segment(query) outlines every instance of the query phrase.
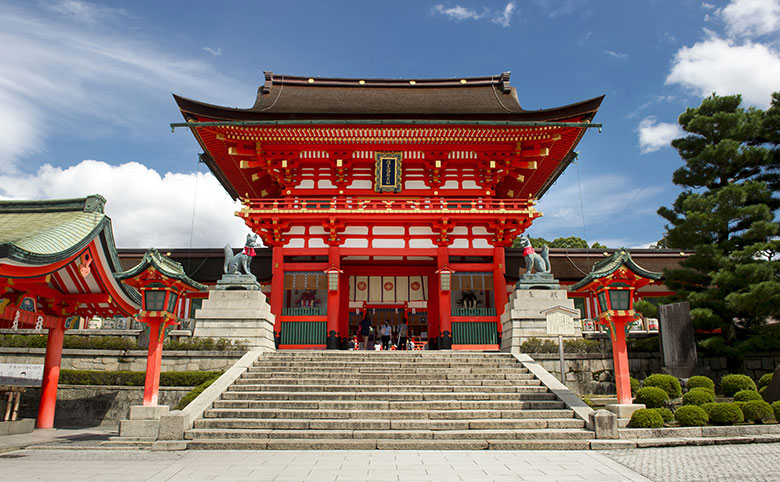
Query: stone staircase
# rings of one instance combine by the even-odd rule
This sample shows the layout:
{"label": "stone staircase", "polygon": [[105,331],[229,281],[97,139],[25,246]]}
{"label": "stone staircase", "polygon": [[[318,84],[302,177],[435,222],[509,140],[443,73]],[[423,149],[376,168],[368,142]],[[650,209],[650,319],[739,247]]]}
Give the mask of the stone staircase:
{"label": "stone staircase", "polygon": [[595,435],[551,392],[511,354],[467,352],[376,352],[285,351],[264,354],[222,394],[185,435],[189,449],[587,449]]}

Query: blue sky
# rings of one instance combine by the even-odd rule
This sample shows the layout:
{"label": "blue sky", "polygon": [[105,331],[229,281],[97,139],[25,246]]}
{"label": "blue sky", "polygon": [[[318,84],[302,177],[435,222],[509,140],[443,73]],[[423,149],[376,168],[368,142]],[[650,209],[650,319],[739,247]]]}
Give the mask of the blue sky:
{"label": "blue sky", "polygon": [[679,193],[670,176],[682,161],[668,143],[679,134],[675,119],[688,106],[696,106],[707,93],[742,93],[746,105],[768,106],[771,92],[780,88],[780,0],[687,1],[635,0],[393,1],[183,2],[90,2],[75,0],[0,2],[0,190],[2,199],[73,197],[97,192],[106,195],[119,247],[214,247],[241,242],[245,228],[232,214],[235,206],[197,158],[199,146],[185,129],[171,133],[167,124],[181,120],[170,93],[221,105],[247,107],[252,104],[264,70],[297,75],[353,77],[454,77],[490,75],[509,70],[521,104],[527,109],[550,108],[606,94],[596,121],[604,124],[603,132],[589,131],[577,148],[581,155],[538,204],[544,215],[528,233],[549,238],[574,235],[614,246],[645,247],[663,236],[663,220],[654,213],[660,205],[669,205]]}

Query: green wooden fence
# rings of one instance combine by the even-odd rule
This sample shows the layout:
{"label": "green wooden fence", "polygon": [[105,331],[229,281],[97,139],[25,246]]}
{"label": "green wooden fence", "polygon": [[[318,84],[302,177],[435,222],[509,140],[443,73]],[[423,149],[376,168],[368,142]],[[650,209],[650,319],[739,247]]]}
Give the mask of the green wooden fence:
{"label": "green wooden fence", "polygon": [[494,307],[490,308],[464,308],[456,307],[453,311],[452,316],[495,316],[496,312]]}
{"label": "green wooden fence", "polygon": [[498,344],[497,322],[458,322],[452,321],[452,330],[453,344],[473,344],[477,345]]}
{"label": "green wooden fence", "polygon": [[281,345],[324,345],[326,342],[326,321],[315,321],[313,322],[282,322],[281,331]]}
{"label": "green wooden fence", "polygon": [[316,307],[307,307],[303,308],[300,307],[296,308],[283,308],[283,316],[324,316],[327,314],[324,308]]}

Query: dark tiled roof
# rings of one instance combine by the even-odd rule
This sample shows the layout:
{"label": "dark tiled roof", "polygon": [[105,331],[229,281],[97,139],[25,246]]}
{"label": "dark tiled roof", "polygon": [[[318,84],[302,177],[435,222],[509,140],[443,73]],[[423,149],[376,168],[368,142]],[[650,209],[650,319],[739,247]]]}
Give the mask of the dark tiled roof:
{"label": "dark tiled roof", "polygon": [[188,286],[200,291],[207,290],[206,286],[192,279],[186,274],[182,265],[168,257],[161,254],[154,248],[150,248],[145,253],[142,259],[137,265],[123,272],[116,273],[115,277],[120,280],[127,280],[137,276],[150,267],[154,268],[165,276],[179,281]]}
{"label": "dark tiled roof", "polygon": [[255,105],[249,109],[228,108],[202,103],[173,95],[186,119],[191,115],[217,120],[243,120],[300,119],[410,119],[552,121],[594,116],[604,96],[558,108],[527,111],[520,106],[515,88],[509,85],[509,72],[494,76],[444,79],[366,79],[322,78],[279,75],[267,71],[265,83],[259,88]]}

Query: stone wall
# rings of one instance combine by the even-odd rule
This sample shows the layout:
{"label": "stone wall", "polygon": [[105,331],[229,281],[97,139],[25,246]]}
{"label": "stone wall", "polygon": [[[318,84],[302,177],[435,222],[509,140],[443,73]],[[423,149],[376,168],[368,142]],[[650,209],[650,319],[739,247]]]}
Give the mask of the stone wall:
{"label": "stone wall", "polygon": [[[101,350],[63,349],[61,369],[86,370],[115,371],[123,370],[130,371],[146,371],[146,364],[147,352],[143,350]],[[162,371],[198,371],[225,370],[231,366],[244,355],[243,351],[172,351],[163,351],[162,360]],[[45,348],[20,348],[0,347],[0,363],[37,364],[44,364]]]}
{"label": "stone wall", "polygon": [[[120,421],[127,418],[130,405],[143,405],[143,387],[75,385],[60,385],[58,389],[54,424],[55,428],[79,428],[99,426],[108,427],[118,427]],[[31,388],[22,394],[20,406],[20,418],[37,418],[40,393],[40,388]],[[159,387],[159,405],[167,405],[173,409],[184,396],[190,391],[193,387]]]}

